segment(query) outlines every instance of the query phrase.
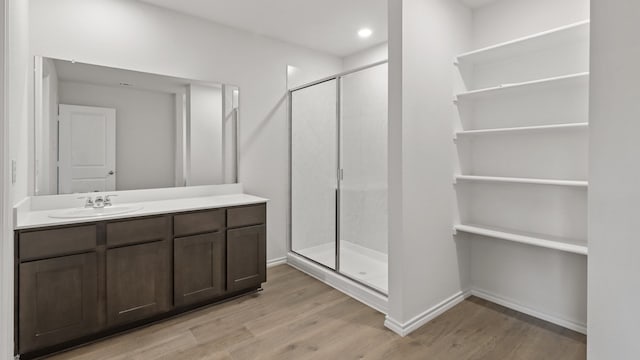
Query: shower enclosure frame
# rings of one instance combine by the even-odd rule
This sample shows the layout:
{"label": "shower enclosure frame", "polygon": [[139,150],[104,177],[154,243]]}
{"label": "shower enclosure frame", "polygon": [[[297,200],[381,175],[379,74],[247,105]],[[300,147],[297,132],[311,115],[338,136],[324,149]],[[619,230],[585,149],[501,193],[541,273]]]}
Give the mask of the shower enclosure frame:
{"label": "shower enclosure frame", "polygon": [[[288,89],[287,93],[288,129],[289,140],[288,142],[289,170],[288,185],[289,189],[287,250],[311,262],[359,284],[374,292],[385,296],[389,295],[372,286],[362,281],[340,271],[340,250],[341,232],[340,221],[341,223],[340,200],[341,181],[343,178],[343,172],[340,159],[342,153],[341,132],[341,114],[342,116],[341,92],[342,78],[348,75],[352,74],[382,65],[387,64],[389,60],[383,60],[359,67]],[[292,216],[293,202],[293,104],[292,98],[293,92],[334,80],[336,81],[336,135],[337,151],[336,153],[338,166],[336,170],[337,185],[336,192],[336,207],[335,215],[336,219],[335,238],[335,269],[320,262],[306,256],[293,250],[293,240],[292,236],[293,230]]]}

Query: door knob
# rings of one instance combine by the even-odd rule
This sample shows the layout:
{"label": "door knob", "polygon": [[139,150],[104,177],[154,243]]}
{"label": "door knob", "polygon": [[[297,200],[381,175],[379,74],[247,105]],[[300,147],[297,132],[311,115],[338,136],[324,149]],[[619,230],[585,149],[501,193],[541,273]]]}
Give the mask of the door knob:
{"label": "door knob", "polygon": [[112,170],[108,172],[108,175],[114,175],[115,172]]}

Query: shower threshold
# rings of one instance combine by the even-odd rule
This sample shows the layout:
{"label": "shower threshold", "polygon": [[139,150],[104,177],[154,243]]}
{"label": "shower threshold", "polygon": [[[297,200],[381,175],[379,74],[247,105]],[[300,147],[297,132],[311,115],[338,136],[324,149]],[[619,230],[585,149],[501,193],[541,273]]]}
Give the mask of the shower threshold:
{"label": "shower threshold", "polygon": [[[348,241],[341,241],[340,258],[340,273],[352,279],[360,282],[384,294],[388,294],[388,270],[387,255],[382,253]],[[330,268],[335,268],[335,243],[326,243],[317,246],[295,250],[295,252],[303,256]]]}

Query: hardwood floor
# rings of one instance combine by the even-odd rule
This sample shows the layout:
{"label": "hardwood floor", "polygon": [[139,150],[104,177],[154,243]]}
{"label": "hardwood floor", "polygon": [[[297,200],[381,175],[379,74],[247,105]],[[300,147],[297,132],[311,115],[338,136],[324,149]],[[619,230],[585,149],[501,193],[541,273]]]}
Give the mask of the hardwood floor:
{"label": "hardwood floor", "polygon": [[476,298],[470,298],[405,338],[400,337],[383,327],[384,316],[351,298],[286,265],[270,268],[263,292],[204,309],[58,355],[55,359],[208,359],[433,359],[441,360],[454,359],[562,359],[586,359],[586,340],[585,336]]}

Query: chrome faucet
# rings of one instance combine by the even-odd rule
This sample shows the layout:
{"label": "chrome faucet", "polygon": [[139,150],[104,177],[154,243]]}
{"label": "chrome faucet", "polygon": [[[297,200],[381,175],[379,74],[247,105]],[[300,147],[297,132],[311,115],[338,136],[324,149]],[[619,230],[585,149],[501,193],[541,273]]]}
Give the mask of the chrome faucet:
{"label": "chrome faucet", "polygon": [[94,203],[90,195],[85,197],[80,197],[77,199],[86,199],[84,206],[86,208],[92,208],[94,207]]}
{"label": "chrome faucet", "polygon": [[96,196],[95,200],[94,198],[94,203],[93,207],[96,208],[104,208],[105,206],[105,202],[102,196]]}
{"label": "chrome faucet", "polygon": [[99,195],[94,198],[93,200],[91,196],[81,197],[77,198],[80,199],[86,199],[84,206],[86,208],[96,208],[98,209],[110,206],[112,206],[112,202],[111,198],[116,196],[118,195],[105,195],[104,197]]}
{"label": "chrome faucet", "polygon": [[119,195],[106,195],[104,199],[104,206],[112,206],[112,204],[111,197],[115,197]]}

